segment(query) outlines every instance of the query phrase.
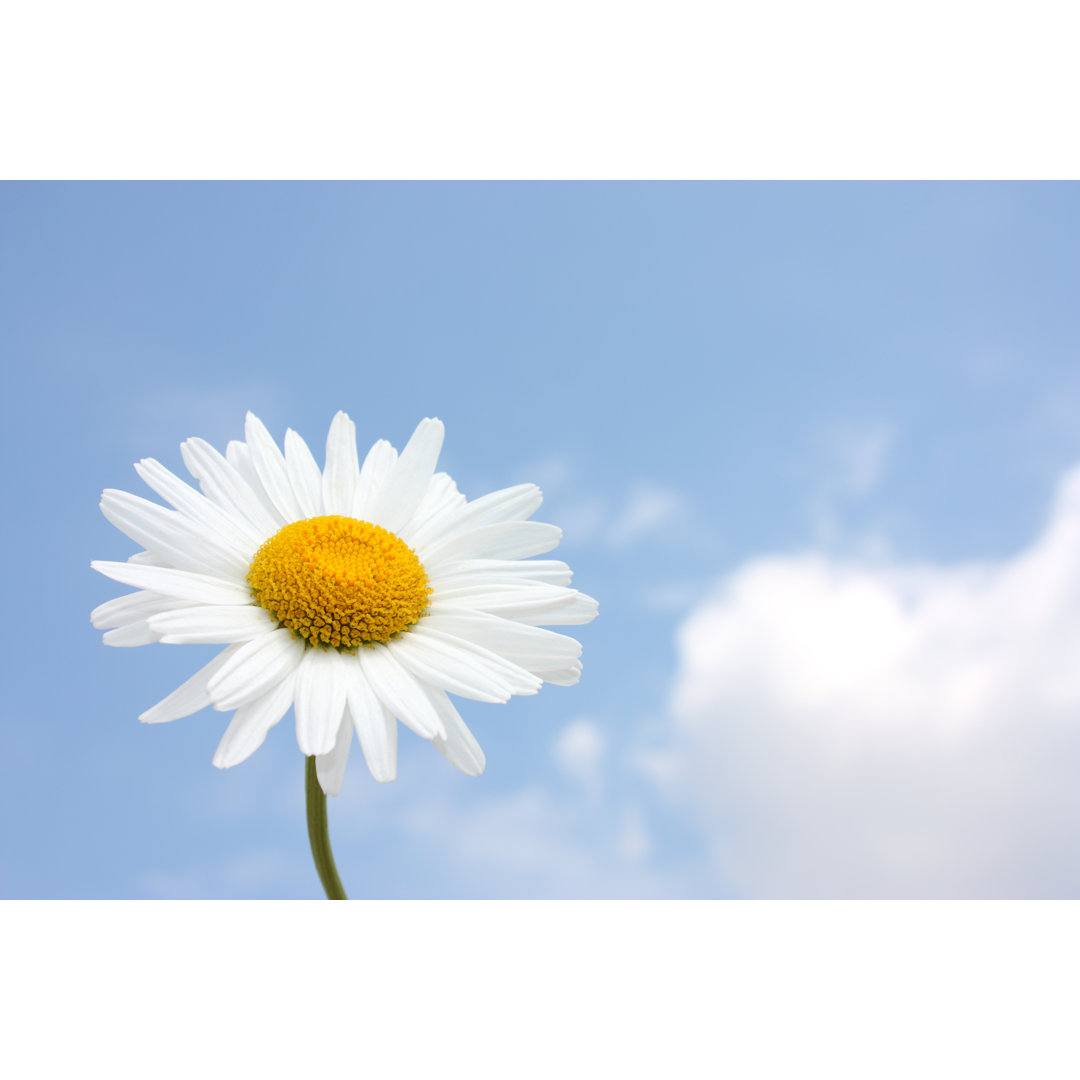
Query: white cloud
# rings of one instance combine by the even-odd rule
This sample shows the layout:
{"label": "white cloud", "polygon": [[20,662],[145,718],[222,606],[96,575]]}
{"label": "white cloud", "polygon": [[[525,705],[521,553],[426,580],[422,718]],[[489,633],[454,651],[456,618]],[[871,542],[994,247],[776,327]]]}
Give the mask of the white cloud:
{"label": "white cloud", "polygon": [[1080,862],[1075,839],[1080,812],[1080,467],[1062,482],[1050,522],[1033,546],[1006,561],[953,567],[860,564],[814,555],[760,559],[744,566],[683,622],[678,637],[680,665],[672,700],[675,766],[660,783],[685,797],[706,827],[717,871],[745,895],[799,897],[1080,896]]}

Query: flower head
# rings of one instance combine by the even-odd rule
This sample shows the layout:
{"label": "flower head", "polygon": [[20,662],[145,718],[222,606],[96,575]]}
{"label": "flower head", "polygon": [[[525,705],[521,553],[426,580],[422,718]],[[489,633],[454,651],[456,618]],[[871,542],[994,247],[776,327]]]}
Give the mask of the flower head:
{"label": "flower head", "polygon": [[134,466],[144,481],[174,509],[113,489],[104,491],[100,508],[111,523],[145,548],[124,562],[94,561],[92,568],[138,591],[100,605],[90,617],[109,645],[132,646],[154,642],[222,644],[224,650],[139,719],[150,724],[178,719],[208,706],[234,713],[213,759],[219,768],[233,766],[251,755],[292,706],[300,750],[316,758],[320,784],[330,794],[340,790],[354,729],[374,779],[384,782],[396,777],[397,720],[435,745],[452,764],[472,776],[484,770],[484,754],[447,695],[495,703],[536,692],[543,681],[571,686],[581,674],[579,642],[540,626],[586,623],[597,615],[597,601],[569,587],[571,570],[561,561],[532,559],[558,545],[561,529],[529,519],[542,502],[539,487],[524,483],[468,501],[447,474],[434,471],[445,433],[439,419],[423,419],[400,455],[383,439],[359,463],[353,422],[340,411],[331,424],[322,471],[301,436],[287,430],[282,451],[256,416],[247,414],[245,441],[230,441],[224,457],[202,439],[188,439],[180,448],[199,491],[150,458]]}

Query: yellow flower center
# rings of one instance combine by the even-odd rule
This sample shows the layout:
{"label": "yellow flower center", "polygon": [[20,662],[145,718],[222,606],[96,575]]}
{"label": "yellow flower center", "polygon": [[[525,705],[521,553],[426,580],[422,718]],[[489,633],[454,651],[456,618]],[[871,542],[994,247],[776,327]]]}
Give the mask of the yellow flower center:
{"label": "yellow flower center", "polygon": [[321,644],[349,649],[377,642],[385,643],[420,620],[431,592],[425,570],[413,551],[394,534],[372,523],[334,515],[311,518],[286,525],[258,549],[246,577],[257,603],[310,645]]}

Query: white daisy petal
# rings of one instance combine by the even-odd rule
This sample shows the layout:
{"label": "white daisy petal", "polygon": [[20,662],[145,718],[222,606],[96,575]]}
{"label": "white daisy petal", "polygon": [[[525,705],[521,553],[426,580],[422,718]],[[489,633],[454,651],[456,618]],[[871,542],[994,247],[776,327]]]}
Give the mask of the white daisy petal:
{"label": "white daisy petal", "polygon": [[322,488],[324,512],[329,515],[351,516],[354,498],[358,487],[360,471],[357,454],[355,425],[345,412],[338,412],[333,419],[327,438],[325,468],[323,473]]}
{"label": "white daisy petal", "polygon": [[269,730],[281,720],[293,703],[296,674],[295,670],[261,696],[238,709],[229,724],[214,754],[213,763],[218,768],[225,769],[240,763],[250,757],[263,743]]}
{"label": "white daisy petal", "polygon": [[283,515],[263,484],[255,468],[251,449],[244,441],[234,440],[227,444],[225,459],[240,477],[277,528],[291,520]]}
{"label": "white daisy petal", "polygon": [[542,493],[538,485],[531,483],[521,483],[487,494],[469,502],[461,515],[463,524],[468,523],[472,525],[489,524],[500,522],[522,520],[529,518],[542,505]]}
{"label": "white daisy petal", "polygon": [[558,667],[552,668],[540,668],[530,669],[544,681],[555,685],[566,686],[572,686],[578,683],[582,670],[581,660],[576,660]]}
{"label": "white daisy petal", "polygon": [[173,567],[230,579],[245,575],[247,568],[245,559],[208,529],[177,511],[170,510],[128,493],[107,488],[102,495],[100,506],[103,514],[120,531],[164,559]]}
{"label": "white daisy petal", "polygon": [[201,438],[190,438],[181,444],[181,454],[186,466],[207,497],[227,511],[239,512],[263,539],[273,535],[278,529],[278,522],[263,501],[228,460]]}
{"label": "white daisy petal", "polygon": [[240,646],[230,646],[218,653],[212,660],[197,671],[175,690],[159,702],[139,715],[139,721],[150,724],[167,722],[191,715],[210,705],[211,699],[207,688],[209,680],[217,673],[236,652]]}
{"label": "white daisy petal", "polygon": [[397,722],[394,716],[381,702],[371,687],[364,673],[362,663],[355,657],[346,657],[346,686],[349,711],[369,770],[374,779],[382,784],[396,779],[397,760]]}
{"label": "white daisy petal", "polygon": [[130,563],[141,565],[149,565],[169,567],[172,566],[164,558],[150,551],[141,551],[131,555],[127,560]]}
{"label": "white daisy petal", "polygon": [[323,515],[322,484],[322,474],[308,445],[294,430],[287,429],[284,442],[287,474],[295,497],[305,519]]}
{"label": "white daisy petal", "polygon": [[352,505],[352,516],[360,520],[371,521],[371,507],[376,495],[380,492],[396,463],[398,455],[393,446],[385,440],[378,440],[370,449],[361,468],[358,482]]}
{"label": "white daisy petal", "polygon": [[557,546],[562,534],[561,528],[543,522],[523,521],[497,523],[478,527],[445,540],[437,540],[426,546],[417,548],[417,553],[425,566],[437,567],[455,559],[523,559],[546,552]]}
{"label": "white daisy petal", "polygon": [[424,687],[425,691],[443,722],[446,733],[445,737],[437,736],[432,740],[433,744],[448,761],[465,774],[471,776],[479,776],[484,770],[486,762],[483,750],[461,718],[458,712],[445,693],[430,687]]}
{"label": "white daisy petal", "polygon": [[525,520],[538,509],[542,502],[542,493],[537,485],[526,483],[500,490],[469,502],[454,513],[432,521],[417,530],[413,538],[413,546],[420,547],[432,544],[436,541],[444,542],[481,526],[504,522]]}
{"label": "white daisy petal", "polygon": [[435,474],[429,483],[427,491],[409,522],[397,533],[409,546],[416,547],[415,538],[421,528],[436,520],[448,520],[455,511],[466,504],[466,498],[458,489],[454,481],[448,474],[440,472]]}
{"label": "white daisy petal", "polygon": [[208,604],[244,604],[252,602],[250,591],[246,585],[188,571],[133,564],[129,562],[113,562],[96,560],[91,562],[91,567],[107,577],[124,584],[153,591],[161,595]]}
{"label": "white daisy petal", "polygon": [[271,500],[283,522],[292,522],[308,516],[298,502],[291,484],[284,455],[262,422],[252,413],[248,411],[245,423],[245,435],[253,467],[267,496]]}
{"label": "white daisy petal", "polygon": [[419,506],[431,482],[444,439],[444,426],[439,419],[426,418],[420,422],[368,510],[370,521],[392,531],[397,531],[407,523]]}
{"label": "white daisy petal", "polygon": [[[435,655],[441,658],[438,666],[444,673],[443,678],[450,678],[455,671],[471,670],[475,672],[484,672],[491,681],[499,680],[513,695],[529,695],[537,693],[541,681],[519,665],[472,641],[419,623],[411,630],[411,635],[423,642],[426,657],[434,662]],[[439,688],[450,689],[439,682],[434,682]]]}
{"label": "white daisy petal", "polygon": [[154,459],[148,458],[136,463],[135,468],[141,479],[155,492],[178,510],[210,532],[218,536],[223,543],[235,548],[238,554],[249,561],[260,542],[259,535],[247,522],[235,515],[230,517],[216,504],[170,471]]}
{"label": "white daisy petal", "polygon": [[325,794],[335,796],[339,794],[342,786],[353,736],[353,725],[346,709],[342,718],[334,745],[330,752],[316,757],[316,773],[321,787]]}
{"label": "white daisy petal", "polygon": [[479,585],[439,590],[438,597],[440,602],[497,615],[529,625],[579,625],[592,621],[598,613],[598,604],[595,599],[572,589],[534,584],[496,587]]}
{"label": "white daisy petal", "polygon": [[228,711],[259,697],[299,665],[305,650],[303,643],[284,627],[243,644],[208,682],[208,688],[214,708],[220,711]]}
{"label": "white daisy petal", "polygon": [[96,607],[91,614],[91,623],[95,628],[103,630],[117,628],[146,620],[149,616],[177,608],[177,601],[173,598],[146,591],[139,591],[110,600]]}
{"label": "white daisy petal", "polygon": [[161,641],[161,636],[150,628],[146,619],[136,622],[132,622],[120,627],[109,630],[103,634],[102,639],[103,643],[112,647],[136,647]]}
{"label": "white daisy petal", "polygon": [[430,641],[422,634],[411,632],[393,642],[393,657],[414,677],[442,690],[449,691],[466,698],[492,703],[507,702],[514,692],[510,683],[503,673],[469,655],[460,655],[440,647],[440,643]]}
{"label": "white daisy petal", "polygon": [[252,463],[249,449],[243,440],[230,440],[226,446],[224,456],[229,465],[239,473],[244,482],[255,491],[261,486]]}
{"label": "white daisy petal", "polygon": [[336,649],[307,648],[298,667],[295,695],[296,734],[300,749],[306,755],[319,755],[329,753],[333,748],[346,704],[344,661]]}
{"label": "white daisy petal", "polygon": [[569,670],[581,655],[582,647],[576,639],[543,628],[525,625],[501,617],[439,603],[432,605],[429,615],[424,618],[424,626],[476,643],[538,675],[546,671]]}
{"label": "white daisy petal", "polygon": [[425,739],[429,739],[438,734],[445,734],[440,720],[435,710],[418,685],[415,679],[393,656],[389,648],[377,647],[358,650],[357,656],[370,686],[384,706],[406,726]]}
{"label": "white daisy petal", "polygon": [[152,616],[147,620],[152,631],[162,635],[161,640],[168,644],[224,644],[244,642],[266,635],[277,626],[276,620],[265,610],[249,603],[241,606],[215,606],[205,605],[186,607]]}
{"label": "white daisy petal", "polygon": [[492,586],[531,583],[568,587],[572,578],[572,572],[566,563],[556,560],[516,560],[470,559],[443,564],[438,570],[429,571],[429,579],[433,589],[440,590],[476,585]]}

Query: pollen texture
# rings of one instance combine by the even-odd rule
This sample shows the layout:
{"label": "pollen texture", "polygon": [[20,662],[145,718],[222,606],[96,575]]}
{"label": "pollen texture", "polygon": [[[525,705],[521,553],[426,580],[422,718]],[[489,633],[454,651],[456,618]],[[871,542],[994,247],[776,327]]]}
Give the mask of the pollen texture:
{"label": "pollen texture", "polygon": [[411,548],[392,533],[376,525],[344,516],[321,516],[288,524],[260,547],[253,560],[246,579],[258,603],[308,644],[347,648],[389,640],[421,619],[431,592],[423,566]]}

